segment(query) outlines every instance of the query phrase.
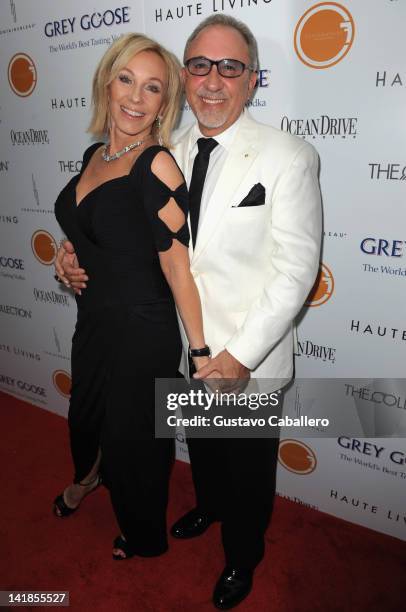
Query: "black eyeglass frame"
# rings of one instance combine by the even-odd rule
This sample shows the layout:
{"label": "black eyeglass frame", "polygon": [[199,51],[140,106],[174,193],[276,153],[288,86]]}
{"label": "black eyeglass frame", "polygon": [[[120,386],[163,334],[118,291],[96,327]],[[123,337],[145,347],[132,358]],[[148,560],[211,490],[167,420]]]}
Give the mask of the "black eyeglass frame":
{"label": "black eyeglass frame", "polygon": [[[258,72],[250,65],[248,65],[239,60],[231,58],[223,58],[219,60],[212,60],[204,56],[199,56],[190,58],[184,62],[184,64],[188,71],[192,76],[207,76],[211,71],[215,64],[219,75],[225,78],[237,78],[241,76],[244,72],[247,69],[253,72]],[[226,75],[221,73],[218,66],[223,62],[228,62],[226,61],[231,61],[236,62],[242,66],[242,69],[240,74],[232,76],[233,75]],[[189,64],[194,60],[204,60],[210,63],[210,66],[206,74],[194,74],[190,69]]]}

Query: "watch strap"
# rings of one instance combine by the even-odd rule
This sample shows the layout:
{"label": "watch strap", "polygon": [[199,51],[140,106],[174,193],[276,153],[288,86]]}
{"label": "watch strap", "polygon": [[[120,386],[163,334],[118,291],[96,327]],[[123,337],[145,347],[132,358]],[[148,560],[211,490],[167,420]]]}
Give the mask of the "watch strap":
{"label": "watch strap", "polygon": [[201,357],[206,356],[210,357],[211,355],[211,351],[209,346],[205,344],[205,347],[201,348],[193,349],[189,348],[189,353],[191,357]]}

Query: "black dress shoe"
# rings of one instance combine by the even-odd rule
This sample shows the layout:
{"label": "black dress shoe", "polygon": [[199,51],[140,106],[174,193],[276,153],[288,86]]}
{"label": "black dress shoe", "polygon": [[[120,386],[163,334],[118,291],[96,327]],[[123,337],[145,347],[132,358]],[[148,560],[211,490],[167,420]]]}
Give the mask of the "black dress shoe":
{"label": "black dress shoe", "polygon": [[209,515],[200,511],[196,507],[182,517],[176,522],[175,522],[170,531],[172,536],[179,539],[185,539],[199,536],[205,532],[208,528],[216,519]]}
{"label": "black dress shoe", "polygon": [[253,570],[240,569],[228,567],[226,567],[220,577],[215,587],[213,594],[213,602],[216,608],[223,610],[231,609],[239,604],[251,591],[253,579]]}

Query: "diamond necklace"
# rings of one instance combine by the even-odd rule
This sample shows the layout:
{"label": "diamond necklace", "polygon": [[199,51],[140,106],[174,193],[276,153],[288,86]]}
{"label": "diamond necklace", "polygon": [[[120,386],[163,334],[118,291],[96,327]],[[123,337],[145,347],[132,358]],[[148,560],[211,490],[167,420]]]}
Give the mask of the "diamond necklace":
{"label": "diamond necklace", "polygon": [[141,140],[126,146],[112,155],[107,154],[107,150],[110,144],[106,144],[102,149],[102,157],[104,161],[109,162],[115,160],[119,158],[126,153],[140,146],[146,142],[146,140]]}

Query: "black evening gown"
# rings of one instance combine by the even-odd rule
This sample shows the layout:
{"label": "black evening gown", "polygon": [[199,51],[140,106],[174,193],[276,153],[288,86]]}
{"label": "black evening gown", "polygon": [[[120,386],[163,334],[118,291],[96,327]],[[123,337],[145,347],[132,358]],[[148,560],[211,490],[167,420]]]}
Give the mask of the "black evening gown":
{"label": "black evening gown", "polygon": [[[96,460],[98,448],[102,451],[102,473],[110,492],[113,507],[122,533],[137,554],[145,556],[159,555],[167,549],[166,513],[169,477],[174,449],[173,439],[154,439],[154,378],[176,378],[181,352],[181,342],[173,297],[160,266],[158,252],[170,249],[174,237],[187,246],[189,241],[187,221],[187,190],[184,182],[174,192],[151,171],[151,163],[159,152],[168,150],[158,146],[151,146],[140,154],[128,175],[109,180],[94,189],[77,206],[76,185],[91,156],[102,143],[96,143],[85,150],[81,173],[73,178],[59,195],[55,205],[56,217],[65,234],[73,243],[81,267],[85,268],[88,277],[87,288],[76,298],[78,310],[77,321],[72,341],[72,387],[68,418],[72,455],[75,469],[74,482],[79,482],[89,473]],[[185,223],[178,232],[172,232],[157,215],[172,196],[185,214]]]}

